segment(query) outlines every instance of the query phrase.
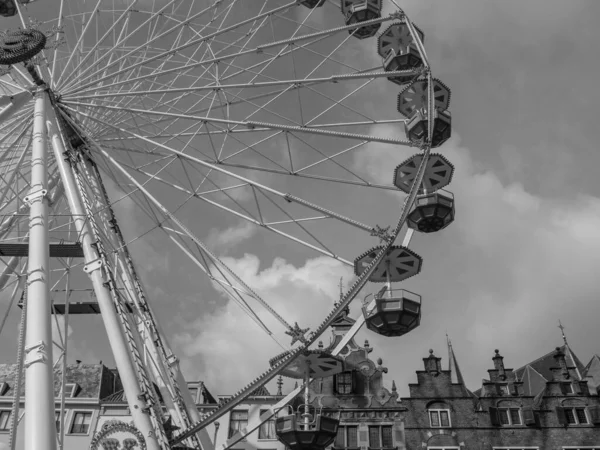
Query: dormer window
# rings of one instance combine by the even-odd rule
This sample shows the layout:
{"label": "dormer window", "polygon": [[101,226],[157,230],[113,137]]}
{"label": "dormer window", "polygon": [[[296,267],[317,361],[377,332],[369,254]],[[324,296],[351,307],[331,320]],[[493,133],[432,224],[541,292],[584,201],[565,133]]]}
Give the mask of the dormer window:
{"label": "dormer window", "polygon": [[68,383],[66,384],[65,385],[65,397],[74,398],[78,394],[80,386],[76,383]]}
{"label": "dormer window", "polygon": [[0,396],[4,396],[8,391],[10,388],[9,384],[6,382],[0,382]]}
{"label": "dormer window", "polygon": [[353,391],[353,375],[352,371],[346,371],[335,375],[335,390],[337,394],[351,394]]}

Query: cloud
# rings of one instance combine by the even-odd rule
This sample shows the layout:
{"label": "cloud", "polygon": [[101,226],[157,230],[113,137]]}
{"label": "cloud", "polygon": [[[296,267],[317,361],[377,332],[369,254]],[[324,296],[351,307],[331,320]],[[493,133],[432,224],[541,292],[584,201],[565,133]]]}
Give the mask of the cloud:
{"label": "cloud", "polygon": [[213,248],[221,251],[225,251],[246,240],[252,237],[258,230],[257,226],[247,221],[245,221],[221,231],[214,227],[210,232],[206,243]]}
{"label": "cloud", "polygon": [[[190,323],[183,324],[183,330],[174,336],[174,341],[182,350],[185,357],[183,362],[184,370],[194,378],[200,372],[208,387],[217,393],[232,393],[248,383],[268,368],[268,360],[283,350],[232,301],[228,301],[219,309],[212,314],[204,315]],[[258,256],[247,254],[240,258],[224,257],[224,262],[230,267],[284,318],[292,325],[295,320],[303,327],[314,329],[331,309],[338,294],[339,279],[351,280],[350,269],[333,260],[323,257],[311,259],[298,268],[281,258],[275,258],[270,266],[261,270]],[[290,344],[290,338],[284,334],[282,326],[260,307],[256,306],[254,310],[284,345]],[[234,365],[244,370],[223,370]],[[324,341],[328,342],[328,336],[324,336]],[[249,300],[254,307],[256,302]]]}
{"label": "cloud", "polygon": [[[494,348],[500,347],[508,365],[519,366],[549,351],[561,341],[554,327],[559,317],[566,326],[579,329],[574,348],[584,361],[596,351],[591,341],[586,342],[584,329],[593,334],[595,327],[592,311],[600,312],[600,307],[595,306],[596,280],[595,268],[600,261],[600,199],[584,194],[566,200],[531,194],[518,182],[504,183],[495,172],[475,161],[471,152],[463,146],[457,134],[440,150],[455,166],[454,181],[447,187],[456,197],[456,220],[444,231],[430,235],[416,234],[410,246],[424,259],[422,273],[399,286],[423,295],[424,310],[421,327],[401,338],[385,338],[363,330],[356,339],[360,344],[366,336],[374,349],[373,358],[382,357],[389,370],[387,386],[394,378],[401,395],[408,395],[407,383],[414,382],[414,371],[422,368],[420,362],[431,346],[447,365],[444,333],[448,330],[469,388],[476,389],[491,363]],[[221,393],[232,393],[267,369],[267,360],[282,350],[230,300],[213,312],[183,326],[175,341],[185,357],[184,369],[189,373],[200,374],[209,386]],[[324,257],[310,259],[297,267],[280,258],[274,259],[269,267],[261,268],[261,260],[255,255],[247,254],[239,258],[225,257],[224,261],[287,320],[314,328],[330,309],[337,295],[339,278],[351,279],[350,269]],[[376,179],[389,179],[394,167],[413,154],[414,149],[371,145],[356,154],[355,167]],[[378,126],[371,134],[401,138],[397,129],[391,126]],[[262,311],[258,314],[270,329],[281,330],[280,326]],[[226,230],[223,235],[244,236],[244,226]],[[287,344],[290,340],[277,330],[275,335]],[[224,370],[233,362],[244,370]],[[352,306],[352,316],[359,314],[357,301]],[[398,193],[390,193],[390,201],[397,201]]]}
{"label": "cloud", "polygon": [[[453,182],[446,188],[454,193],[456,201],[456,219],[446,230],[432,235],[417,234],[410,247],[424,257],[423,271],[410,282],[416,284],[423,299],[425,309],[421,327],[430,330],[426,345],[443,344],[443,332],[449,329],[457,350],[470,355],[462,361],[463,370],[474,389],[489,366],[486,362],[495,347],[501,346],[509,356],[508,364],[521,365],[552,349],[559,341],[560,334],[553,329],[558,320],[568,321],[579,334],[576,349],[584,360],[597,351],[592,342],[586,342],[584,330],[593,333],[596,328],[589,316],[591,308],[596,312],[597,278],[595,269],[600,261],[600,198],[581,194],[565,199],[531,194],[519,182],[503,183],[495,172],[475,163],[471,152],[462,146],[460,138],[456,135],[438,150],[456,166]],[[390,177],[390,169],[414,153],[411,149],[384,149],[372,145],[356,155],[356,165],[376,177]],[[410,366],[418,369],[419,354],[424,353],[424,348],[408,351]],[[375,134],[398,135],[397,131],[389,127],[380,127]],[[378,158],[370,158],[374,151],[378,152]]]}

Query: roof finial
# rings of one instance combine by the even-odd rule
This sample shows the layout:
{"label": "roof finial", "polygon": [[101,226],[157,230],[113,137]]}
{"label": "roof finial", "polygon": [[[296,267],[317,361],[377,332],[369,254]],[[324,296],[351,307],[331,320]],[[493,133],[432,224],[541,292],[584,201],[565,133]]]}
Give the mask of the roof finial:
{"label": "roof finial", "polygon": [[282,391],[283,381],[282,377],[283,376],[279,375],[277,382],[278,389],[277,394],[279,396],[283,395]]}
{"label": "roof finial", "polygon": [[567,344],[568,346],[566,335],[565,337],[564,328],[566,327],[562,326],[560,319],[558,321],[559,323],[558,328],[560,328],[562,335],[563,340],[566,346]]}
{"label": "roof finial", "polygon": [[445,334],[446,335],[447,343],[448,346],[451,346],[451,341],[448,335],[447,330]]}

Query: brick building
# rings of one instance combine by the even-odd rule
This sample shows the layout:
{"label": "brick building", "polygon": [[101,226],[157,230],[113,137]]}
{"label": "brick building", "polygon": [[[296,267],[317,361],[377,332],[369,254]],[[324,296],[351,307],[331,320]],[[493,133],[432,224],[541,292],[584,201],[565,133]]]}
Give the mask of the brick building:
{"label": "brick building", "polygon": [[[503,358],[497,349],[492,358],[493,364],[479,389],[472,391],[467,388],[450,342],[448,342],[448,370],[442,370],[441,359],[430,350],[429,356],[423,359],[423,370],[417,370],[417,383],[409,385],[410,397],[399,399],[393,384],[390,392],[382,384],[382,378],[387,371],[379,360],[377,366],[369,358],[370,348],[367,341],[362,348],[352,340],[343,354],[346,362],[346,372],[314,383],[311,394],[313,406],[326,408],[328,414],[341,419],[341,429],[333,448],[372,450],[385,448],[405,450],[522,450],[600,450],[600,398],[597,390],[600,380],[600,359],[596,354],[585,367],[570,348],[565,340],[565,344],[538,359],[515,370],[505,367]],[[334,339],[332,348],[353,324],[346,311],[337,320],[333,327]]]}
{"label": "brick building", "polygon": [[[423,370],[417,370],[417,383],[409,385],[409,397],[400,399],[394,383],[389,390],[382,383],[387,371],[380,358],[375,363],[370,357],[372,349],[366,340],[362,347],[352,339],[341,354],[345,361],[345,371],[335,376],[315,381],[310,388],[310,402],[317,412],[340,419],[340,429],[331,450],[560,450],[600,450],[600,358],[596,355],[584,366],[565,341],[564,345],[517,369],[506,368],[498,350],[494,352],[487,376],[477,390],[471,391],[466,386],[452,347],[449,342],[447,370],[442,369],[442,360],[431,351],[423,360]],[[64,450],[88,449],[93,438],[108,423],[120,422],[130,425],[131,419],[117,371],[101,364],[68,365],[66,378]],[[283,398],[281,385],[274,396],[265,388],[259,389],[243,403],[207,428],[218,450],[235,431],[245,428],[250,420]],[[9,419],[14,390],[15,365],[0,365],[0,449],[7,448]],[[275,421],[271,420],[236,445],[234,450],[286,450],[275,435]],[[200,412],[209,412],[228,396],[213,396],[201,381],[188,383]],[[333,339],[328,348],[334,348],[354,323],[345,310],[333,323]],[[55,393],[60,394],[60,371],[56,370]],[[23,447],[23,426],[18,433],[17,450]],[[297,399],[292,406],[297,407],[302,399]]]}

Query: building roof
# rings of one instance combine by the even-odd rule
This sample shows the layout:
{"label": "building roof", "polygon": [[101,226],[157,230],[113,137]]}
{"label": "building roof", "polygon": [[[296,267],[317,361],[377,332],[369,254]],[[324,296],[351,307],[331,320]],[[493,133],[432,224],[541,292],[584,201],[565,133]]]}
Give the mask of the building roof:
{"label": "building roof", "polygon": [[[555,353],[555,349],[534,361],[518,369],[514,370],[518,380],[521,380],[525,372],[527,366],[531,367],[545,379],[549,381],[553,379],[553,373],[551,369],[557,366],[557,363],[554,357]],[[574,367],[578,370],[580,375],[584,372],[585,367],[566,344],[559,348],[565,355],[566,362],[568,367]]]}
{"label": "building roof", "polygon": [[260,387],[253,391],[250,395],[253,396],[269,396],[271,395],[268,390],[265,386],[260,386]]}
{"label": "building roof", "polygon": [[[553,380],[553,372],[551,369],[557,367],[557,363],[554,357],[556,349],[539,358],[513,371],[517,380],[523,382],[525,395],[538,395],[545,390],[545,382]],[[559,348],[565,355],[567,366],[576,368],[581,378],[584,378],[587,369],[581,362],[567,344]],[[474,391],[474,395],[480,396],[482,389]],[[483,379],[484,383],[490,381]]]}
{"label": "building roof", "polygon": [[122,404],[127,402],[124,390],[123,390],[116,392],[100,400],[101,404]]}
{"label": "building roof", "polygon": [[[66,383],[76,383],[78,387],[76,390],[74,398],[83,398],[98,399],[100,394],[103,369],[108,370],[103,364],[68,364],[66,372]],[[4,394],[4,396],[13,396],[15,391],[15,385],[17,368],[17,364],[0,364],[0,383],[6,382],[10,388]],[[62,371],[62,367],[54,368],[54,392],[56,397],[60,396]],[[20,395],[24,395],[24,385],[25,377],[22,375]]]}

